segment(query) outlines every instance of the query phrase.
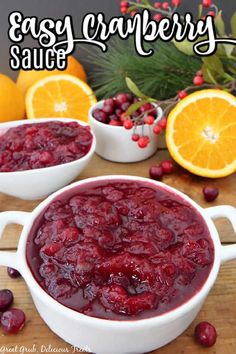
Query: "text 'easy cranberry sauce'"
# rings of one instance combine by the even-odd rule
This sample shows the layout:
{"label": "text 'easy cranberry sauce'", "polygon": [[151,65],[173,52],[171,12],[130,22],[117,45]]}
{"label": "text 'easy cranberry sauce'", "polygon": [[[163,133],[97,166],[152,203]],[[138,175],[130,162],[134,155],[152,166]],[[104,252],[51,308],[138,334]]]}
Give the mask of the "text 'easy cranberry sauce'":
{"label": "text 'easy cranberry sauce'", "polygon": [[206,223],[198,212],[187,202],[177,195],[150,182],[107,180],[108,181],[91,182],[74,188],[57,197],[36,220],[28,238],[26,252],[28,264],[36,280],[47,293],[63,305],[89,316],[114,320],[134,320],[153,317],[172,310],[184,303],[199,291],[207,279],[214,261],[214,247]]}

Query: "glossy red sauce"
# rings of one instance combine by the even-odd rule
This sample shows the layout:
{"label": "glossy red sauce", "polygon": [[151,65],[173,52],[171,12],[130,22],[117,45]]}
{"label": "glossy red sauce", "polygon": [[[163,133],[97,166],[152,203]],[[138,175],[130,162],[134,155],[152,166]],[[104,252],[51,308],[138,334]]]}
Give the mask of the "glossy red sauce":
{"label": "glossy red sauce", "polygon": [[71,122],[67,123],[61,122],[55,120],[45,123],[26,124],[11,128],[0,137],[0,172],[9,172],[27,170],[49,167],[66,163],[79,159],[87,154],[91,147],[93,138],[89,126],[82,126],[76,122]]}
{"label": "glossy red sauce", "polygon": [[178,196],[150,183],[126,181],[105,181],[96,183],[89,183],[66,192],[51,203],[35,222],[28,239],[26,251],[28,264],[36,280],[45,291],[63,305],[89,316],[114,320],[134,320],[153,317],[169,311],[184,303],[200,290],[208,277],[214,260],[214,248],[208,229],[201,215],[189,204]]}

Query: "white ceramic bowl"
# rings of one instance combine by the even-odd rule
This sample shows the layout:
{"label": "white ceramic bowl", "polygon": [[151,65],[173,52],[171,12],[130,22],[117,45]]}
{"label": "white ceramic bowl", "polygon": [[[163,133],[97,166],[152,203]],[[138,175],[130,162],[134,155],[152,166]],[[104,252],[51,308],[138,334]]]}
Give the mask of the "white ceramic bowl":
{"label": "white ceramic bowl", "polygon": [[89,114],[89,121],[92,129],[96,137],[97,144],[96,147],[96,153],[105,159],[115,162],[125,163],[129,163],[141,161],[147,159],[153,155],[154,155],[157,150],[158,146],[158,141],[159,139],[157,135],[153,133],[153,128],[156,123],[163,117],[163,111],[159,106],[157,109],[157,117],[154,124],[150,126],[149,125],[137,126],[135,133],[142,135],[148,135],[150,138],[150,142],[148,146],[143,149],[139,148],[136,142],[133,142],[131,138],[133,133],[133,129],[129,130],[124,129],[124,127],[111,126],[100,122],[96,120],[93,116],[93,112],[97,109],[102,109],[104,101],[100,101],[91,107]]}
{"label": "white ceramic bowl", "polygon": [[35,280],[27,264],[26,257],[26,242],[32,226],[35,220],[40,214],[52,201],[56,197],[73,188],[81,186],[89,182],[116,180],[151,182],[146,178],[128,176],[118,176],[117,175],[92,178],[78,182],[66,187],[50,196],[37,207],[32,213],[20,212],[4,212],[0,214],[0,235],[6,226],[13,223],[20,224],[24,226],[16,253],[4,251],[0,252],[0,264],[18,269],[24,278],[27,284],[38,312],[53,332],[70,344],[79,348],[85,348],[97,354],[132,354],[148,352],[165,345],[181,334],[194,320],[216,279],[221,263],[236,258],[236,245],[222,247],[217,230],[212,220],[219,217],[225,217],[230,220],[236,233],[236,209],[229,206],[220,206],[203,209],[188,197],[180,192],[159,182],[152,181],[152,183],[178,195],[189,203],[201,214],[207,225],[214,244],[215,257],[211,272],[202,288],[188,302],[165,314],[147,319],[132,321],[119,321],[107,320],[90,317],[72,310],[59,303],[46,293]]}
{"label": "white ceramic bowl", "polygon": [[[16,197],[27,200],[41,199],[68,184],[76,178],[88,164],[94,153],[96,145],[96,139],[92,131],[93,137],[93,141],[89,152],[82,158],[68,163],[45,168],[11,172],[0,172],[0,192]],[[66,122],[75,121],[84,126],[88,125],[83,122],[78,120],[65,118],[44,118],[40,119],[33,119],[10,122],[0,124],[0,135],[4,134],[9,128],[15,127],[24,124],[28,124],[46,122],[57,120],[57,121]]]}

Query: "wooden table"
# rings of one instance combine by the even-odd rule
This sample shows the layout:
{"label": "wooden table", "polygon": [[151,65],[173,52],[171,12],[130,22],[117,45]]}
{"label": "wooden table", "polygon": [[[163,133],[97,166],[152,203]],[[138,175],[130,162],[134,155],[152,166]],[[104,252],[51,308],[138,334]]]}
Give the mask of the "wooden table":
{"label": "wooden table", "polygon": [[[165,354],[194,354],[198,353],[225,354],[231,354],[236,353],[236,260],[223,265],[216,283],[198,317],[185,333],[168,345],[152,353]],[[50,345],[54,352],[62,352],[73,353],[71,347],[51,332],[38,315],[23,279],[14,280],[8,277],[5,268],[0,269],[1,284],[0,288],[8,288],[13,291],[15,298],[15,307],[19,307],[25,311],[27,318],[27,322],[25,327],[21,333],[15,336],[4,335],[0,329],[0,353],[8,353],[3,347],[9,350],[10,347],[18,346],[18,354],[20,346],[25,346],[28,352],[41,353],[51,353]],[[228,204],[236,206],[236,175],[214,181],[196,177],[176,166],[176,172],[172,175],[166,176],[163,181],[167,184],[177,188],[188,195],[197,202],[204,207],[210,206],[203,200],[202,191],[203,186],[210,183],[217,186],[220,190],[220,194],[216,202],[209,205]],[[95,176],[113,174],[122,174],[143,176],[148,178],[148,173],[149,167],[169,157],[167,150],[159,150],[155,156],[148,160],[140,163],[130,164],[117,164],[105,161],[95,156],[90,164],[79,178],[82,179]],[[209,321],[214,324],[218,332],[218,339],[216,345],[209,349],[203,348],[196,344],[193,339],[193,333],[195,325],[202,320]],[[0,195],[0,211],[13,210],[32,211],[40,201],[24,201],[4,195]],[[20,231],[20,226],[9,226],[5,231],[0,243],[1,250],[15,250],[17,246],[17,242]],[[225,220],[220,220],[216,223],[220,234],[222,243],[227,244],[236,242],[236,238],[233,232],[231,225]]]}

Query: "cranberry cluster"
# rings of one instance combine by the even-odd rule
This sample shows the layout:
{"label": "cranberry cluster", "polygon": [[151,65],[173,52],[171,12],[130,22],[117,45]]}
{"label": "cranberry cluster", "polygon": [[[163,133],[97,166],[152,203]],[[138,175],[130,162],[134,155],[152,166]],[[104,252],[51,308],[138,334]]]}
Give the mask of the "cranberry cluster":
{"label": "cranberry cluster", "polygon": [[55,120],[47,123],[26,124],[11,128],[4,134],[0,138],[0,172],[7,172],[27,170],[49,167],[66,163],[76,160],[86,155],[91,148],[92,140],[93,138],[89,127],[80,125],[76,122],[63,123]]}
{"label": "cranberry cluster", "polygon": [[[150,6],[147,8],[151,9],[156,13],[153,15],[153,19],[159,22],[163,17],[164,16],[169,15],[169,16],[181,5],[182,1],[183,0],[172,0],[170,1],[162,1],[164,2],[159,1],[155,2],[151,5],[152,7],[150,8]],[[139,5],[139,1],[137,0],[137,10],[130,10],[131,7],[132,9],[134,5],[133,3],[135,2],[127,1],[120,1],[120,12],[124,15],[129,13],[133,18],[137,12],[139,8],[138,3]],[[207,9],[212,7],[213,9],[213,0],[202,0],[202,6]],[[206,15],[215,17],[216,13],[212,10],[211,10],[206,13],[208,14]],[[143,6],[141,6],[140,9],[143,9]]]}
{"label": "cranberry cluster", "polygon": [[25,315],[23,311],[19,309],[13,308],[10,309],[14,299],[13,294],[11,291],[12,290],[4,289],[0,291],[0,298],[1,326],[5,333],[12,334],[16,334],[24,327],[25,323]]}

